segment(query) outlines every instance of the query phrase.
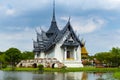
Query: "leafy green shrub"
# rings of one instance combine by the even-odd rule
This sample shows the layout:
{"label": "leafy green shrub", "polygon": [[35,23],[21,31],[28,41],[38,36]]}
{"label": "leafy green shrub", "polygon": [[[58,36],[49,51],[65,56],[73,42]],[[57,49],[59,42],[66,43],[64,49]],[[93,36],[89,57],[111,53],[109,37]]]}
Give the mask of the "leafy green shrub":
{"label": "leafy green shrub", "polygon": [[42,64],[39,64],[38,67],[39,71],[43,71],[44,67]]}
{"label": "leafy green shrub", "polygon": [[2,64],[2,68],[6,68],[7,66],[7,64]]}
{"label": "leafy green shrub", "polygon": [[116,79],[120,79],[120,72],[115,72],[113,75],[113,77],[118,78]]}
{"label": "leafy green shrub", "polygon": [[67,66],[63,66],[60,68],[65,69],[67,68]]}

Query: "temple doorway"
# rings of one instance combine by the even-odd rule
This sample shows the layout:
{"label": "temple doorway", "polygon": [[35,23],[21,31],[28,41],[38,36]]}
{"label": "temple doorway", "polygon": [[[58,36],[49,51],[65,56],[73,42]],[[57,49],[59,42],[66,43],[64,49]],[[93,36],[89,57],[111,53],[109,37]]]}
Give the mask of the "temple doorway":
{"label": "temple doorway", "polygon": [[67,51],[67,58],[70,58],[70,51]]}
{"label": "temple doorway", "polygon": [[67,54],[66,56],[67,60],[73,60],[74,58],[74,48],[72,47],[67,47],[67,52],[66,50]]}

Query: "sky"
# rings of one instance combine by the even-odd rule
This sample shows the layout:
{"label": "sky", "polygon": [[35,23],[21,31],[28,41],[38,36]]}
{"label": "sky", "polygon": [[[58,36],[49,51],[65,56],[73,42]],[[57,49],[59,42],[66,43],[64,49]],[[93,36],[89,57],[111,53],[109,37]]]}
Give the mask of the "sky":
{"label": "sky", "polygon": [[[57,0],[55,1],[56,17],[57,24],[60,30],[61,29],[67,24],[69,17],[71,17],[71,24],[73,28],[77,35],[79,35],[80,40],[83,39],[85,40],[86,44],[85,43],[86,48],[89,53],[89,55],[92,55],[99,52],[105,52],[111,50],[112,47],[120,47],[120,20],[120,0]],[[0,0],[0,51],[4,51],[12,47],[16,47],[22,51],[32,51],[33,49],[33,40],[36,40],[36,34],[35,30],[41,31],[40,30],[40,26],[43,30],[47,31],[49,29],[51,21],[52,15],[53,4],[53,0]]]}

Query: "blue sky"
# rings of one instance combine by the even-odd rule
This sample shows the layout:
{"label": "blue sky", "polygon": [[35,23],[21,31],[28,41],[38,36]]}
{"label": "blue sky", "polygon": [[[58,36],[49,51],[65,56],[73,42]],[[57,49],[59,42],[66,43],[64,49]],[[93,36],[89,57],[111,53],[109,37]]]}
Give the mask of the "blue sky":
{"label": "blue sky", "polygon": [[[108,51],[113,47],[120,47],[120,26],[120,0],[56,0],[56,18],[59,29],[62,29],[66,24],[68,20],[68,17],[71,16],[71,24],[77,35],[80,35],[80,39],[84,38],[86,42],[86,47],[90,55],[92,55],[98,52],[101,52]],[[32,51],[33,49],[32,39],[36,39],[36,34],[35,30],[36,28],[39,32],[39,27],[41,27],[46,31],[47,31],[49,27],[51,22],[52,14],[53,0],[4,0],[0,0],[0,51],[4,51],[11,47],[15,47],[23,51]]]}

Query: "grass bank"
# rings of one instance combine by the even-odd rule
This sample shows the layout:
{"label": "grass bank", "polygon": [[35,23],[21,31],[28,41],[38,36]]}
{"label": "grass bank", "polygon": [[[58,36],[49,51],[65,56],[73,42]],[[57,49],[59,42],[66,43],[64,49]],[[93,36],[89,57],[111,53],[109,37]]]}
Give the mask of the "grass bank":
{"label": "grass bank", "polygon": [[38,71],[38,68],[13,68],[15,69],[9,68],[4,68],[0,70],[7,71],[14,71],[12,70],[17,71]]}
{"label": "grass bank", "polygon": [[[84,67],[82,68],[44,68],[44,72],[78,72],[82,71],[89,72],[116,72],[120,71],[120,68],[102,68],[88,67]],[[40,69],[36,68],[16,68],[13,70],[18,71],[37,71]],[[13,69],[9,68],[5,68],[1,70],[5,71],[10,71]]]}
{"label": "grass bank", "polygon": [[56,72],[54,71],[61,72],[78,72],[82,71],[87,72],[113,72],[120,71],[120,68],[102,68],[88,67],[85,67],[81,68],[70,68],[60,69],[54,68],[56,69],[46,68],[45,67],[44,71],[49,72]]}
{"label": "grass bank", "polygon": [[113,77],[118,78],[116,79],[120,79],[120,72],[115,72],[113,75]]}

